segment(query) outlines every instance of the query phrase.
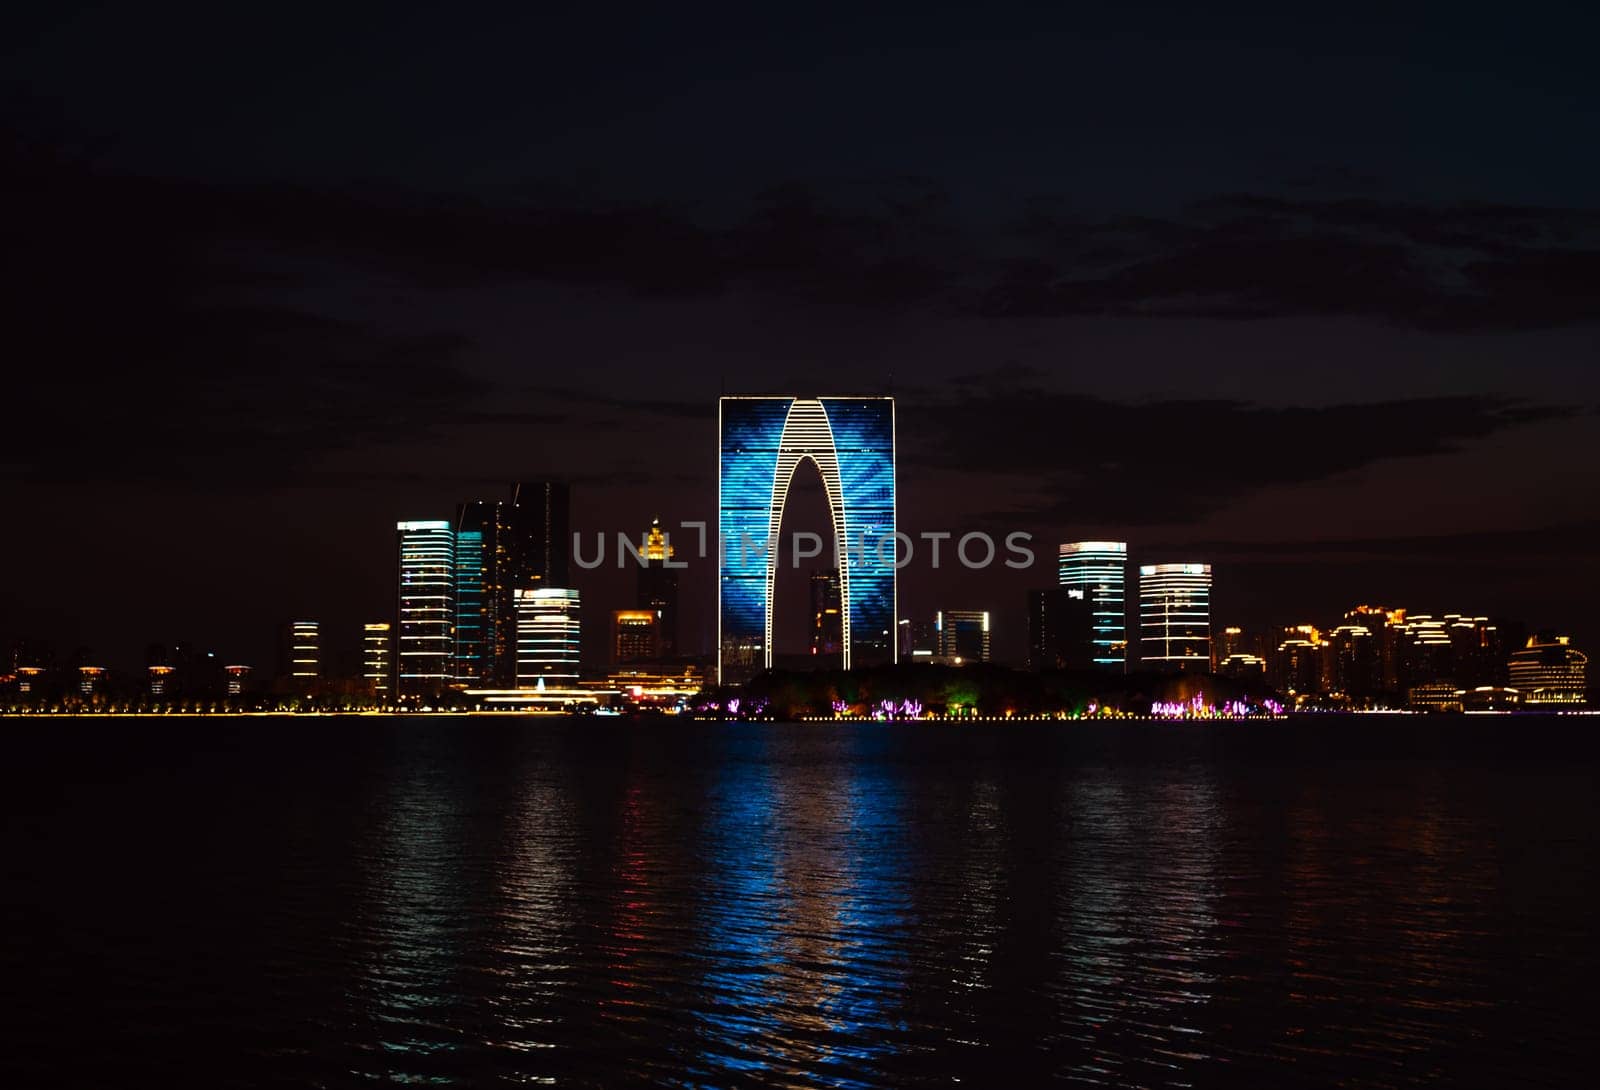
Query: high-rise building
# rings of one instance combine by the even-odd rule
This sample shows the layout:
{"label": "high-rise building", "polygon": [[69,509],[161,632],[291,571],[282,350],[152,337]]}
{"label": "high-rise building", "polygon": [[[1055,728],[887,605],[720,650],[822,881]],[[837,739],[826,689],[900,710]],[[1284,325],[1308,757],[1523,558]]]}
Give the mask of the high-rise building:
{"label": "high-rise building", "polygon": [[501,581],[516,589],[570,586],[571,533],[570,528],[570,486],[560,481],[520,481],[512,486],[510,500],[503,514],[507,537],[504,552],[506,570]]}
{"label": "high-rise building", "polygon": [[1184,563],[1141,565],[1139,587],[1141,659],[1145,666],[1161,671],[1204,672],[1210,669],[1210,598],[1212,571],[1210,564]]}
{"label": "high-rise building", "polygon": [[640,560],[635,604],[638,609],[651,611],[656,615],[661,656],[681,655],[678,625],[678,568],[673,561],[675,551],[656,518],[646,536]]}
{"label": "high-rise building", "polygon": [[499,504],[476,501],[457,505],[454,529],[454,622],[453,674],[458,683],[481,685],[492,682],[495,669],[499,622],[495,562],[495,552],[498,542]]}
{"label": "high-rise building", "polygon": [[810,651],[813,656],[836,656],[842,652],[842,605],[838,571],[833,569],[813,569],[810,574],[810,596],[812,616],[812,629]]}
{"label": "high-rise building", "polygon": [[515,590],[567,585],[570,572],[570,487],[561,481],[526,481],[512,485],[506,501],[473,500],[457,505],[454,527],[455,574],[453,671],[456,678],[465,684],[511,685],[516,675],[515,618]]}
{"label": "high-rise building", "polygon": [[1529,638],[1525,646],[1512,654],[1508,665],[1509,683],[1521,696],[1523,704],[1530,707],[1571,707],[1585,704],[1587,697],[1587,656],[1572,646],[1569,637],[1539,634]]}
{"label": "high-rise building", "polygon": [[514,593],[516,608],[516,687],[532,688],[538,685],[568,687],[576,684],[580,673],[580,645],[581,623],[579,590],[568,588],[539,587],[529,589],[517,588]]}
{"label": "high-rise building", "polygon": [[455,604],[455,535],[450,522],[445,520],[411,520],[397,523],[399,552],[398,637],[396,644],[396,691],[399,696],[439,696],[455,677],[453,668]]}
{"label": "high-rise building", "polygon": [[1213,670],[1217,669],[1220,663],[1236,655],[1247,654],[1245,634],[1241,626],[1226,626],[1213,633]]}
{"label": "high-rise building", "polygon": [[1328,659],[1331,675],[1329,682],[1330,691],[1342,694],[1354,702],[1363,703],[1373,698],[1382,690],[1383,674],[1380,650],[1377,636],[1365,625],[1347,623],[1334,629],[1328,636]]}
{"label": "high-rise building", "polygon": [[1378,661],[1379,687],[1382,691],[1396,693],[1400,690],[1399,634],[1405,620],[1406,610],[1380,606],[1373,606],[1362,604],[1344,614],[1345,623],[1366,627],[1374,637]]}
{"label": "high-rise building", "polygon": [[147,691],[151,697],[173,696],[177,687],[177,671],[172,658],[163,644],[151,643],[146,650]]}
{"label": "high-rise building", "polygon": [[1058,584],[1063,587],[1083,589],[1090,606],[1093,619],[1093,662],[1096,668],[1119,673],[1126,671],[1128,658],[1125,584],[1126,580],[1127,546],[1125,542],[1101,541],[1083,541],[1060,544],[1058,556]]}
{"label": "high-rise building", "polygon": [[901,661],[928,660],[938,653],[938,643],[937,634],[933,622],[926,620],[901,619],[898,623],[898,655]]}
{"label": "high-rise building", "polygon": [[1507,680],[1505,665],[1508,657],[1497,624],[1486,617],[1447,613],[1443,618],[1446,631],[1451,644],[1451,655],[1455,682],[1460,688],[1471,689],[1504,685]]}
{"label": "high-rise building", "polygon": [[843,668],[896,659],[895,420],[893,398],[723,397],[719,403],[719,580],[718,682],[727,683],[773,666],[773,605],[780,526],[792,479],[801,462],[810,462],[820,474],[830,509],[840,583]]}
{"label": "high-rise building", "polygon": [[394,667],[393,642],[393,624],[386,622],[374,622],[363,625],[363,665],[362,676],[369,693],[380,700],[387,700],[392,691]]}
{"label": "high-rise building", "polygon": [[234,664],[223,667],[226,678],[226,694],[230,696],[237,696],[242,694],[247,683],[252,669],[249,665],[239,664]]}
{"label": "high-rise building", "polygon": [[37,694],[44,686],[56,664],[54,651],[49,645],[35,640],[22,639],[15,642],[10,649],[10,663],[17,680],[18,694]]}
{"label": "high-rise building", "polygon": [[98,694],[103,690],[107,676],[107,671],[105,667],[94,665],[79,665],[78,670],[78,692],[85,697],[92,697]]}
{"label": "high-rise building", "polygon": [[1028,592],[1028,667],[1033,670],[1086,670],[1095,667],[1095,623],[1089,588],[1078,586],[1059,586]]}
{"label": "high-rise building", "polygon": [[988,611],[961,610],[938,611],[935,618],[939,658],[958,664],[985,663],[991,661],[990,616]]}
{"label": "high-rise building", "polygon": [[659,619],[653,610],[621,610],[612,612],[612,660],[615,665],[645,662],[658,658],[660,654]]}
{"label": "high-rise building", "polygon": [[1398,687],[1402,692],[1424,685],[1456,686],[1454,648],[1445,619],[1427,614],[1408,614],[1397,627],[1396,648]]}
{"label": "high-rise building", "polygon": [[1271,682],[1280,692],[1292,696],[1307,696],[1322,692],[1322,665],[1324,654],[1322,646],[1311,638],[1309,633],[1302,633],[1290,628],[1274,651],[1272,659]]}
{"label": "high-rise building", "polygon": [[318,621],[299,620],[290,622],[283,627],[280,643],[280,674],[298,688],[305,689],[313,685],[322,674],[321,663],[320,628]]}

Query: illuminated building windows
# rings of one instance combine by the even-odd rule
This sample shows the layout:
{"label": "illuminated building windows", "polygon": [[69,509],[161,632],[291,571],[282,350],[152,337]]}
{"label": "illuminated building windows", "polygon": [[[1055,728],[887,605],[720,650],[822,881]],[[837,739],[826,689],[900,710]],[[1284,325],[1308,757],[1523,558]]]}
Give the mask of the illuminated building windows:
{"label": "illuminated building windows", "polygon": [[577,589],[540,587],[533,589],[516,589],[514,596],[516,611],[516,682],[519,689],[543,686],[571,687],[577,684],[580,671],[580,595]]}
{"label": "illuminated building windows", "polygon": [[935,613],[935,628],[939,658],[946,662],[959,665],[990,662],[991,655],[990,615],[988,611],[959,610],[948,610]]}
{"label": "illuminated building windows", "polygon": [[454,622],[455,536],[450,523],[441,519],[398,522],[399,564],[397,682],[399,695],[439,695],[453,676]]}
{"label": "illuminated building windows", "polygon": [[376,622],[363,625],[363,678],[371,695],[381,698],[387,697],[391,690],[393,671],[393,627],[391,623]]}
{"label": "illuminated building windows", "polygon": [[1058,584],[1063,588],[1082,589],[1089,604],[1092,624],[1091,657],[1095,668],[1119,673],[1125,672],[1127,665],[1126,601],[1125,594],[1127,547],[1125,542],[1100,541],[1062,543],[1058,555]]}
{"label": "illuminated building windows", "polygon": [[1572,707],[1584,704],[1587,696],[1587,656],[1570,645],[1569,636],[1535,636],[1528,640],[1526,646],[1513,653],[1509,665],[1510,687],[1519,693],[1523,704],[1530,707]]}
{"label": "illuminated building windows", "polygon": [[1210,631],[1210,597],[1212,572],[1209,564],[1158,564],[1140,566],[1139,605],[1141,660],[1145,666],[1159,670],[1187,672],[1207,672],[1211,662]]}
{"label": "illuminated building windows", "polygon": [[655,610],[621,610],[612,612],[612,647],[614,664],[624,664],[648,661],[654,659],[659,655],[660,643],[660,627],[659,618]]}

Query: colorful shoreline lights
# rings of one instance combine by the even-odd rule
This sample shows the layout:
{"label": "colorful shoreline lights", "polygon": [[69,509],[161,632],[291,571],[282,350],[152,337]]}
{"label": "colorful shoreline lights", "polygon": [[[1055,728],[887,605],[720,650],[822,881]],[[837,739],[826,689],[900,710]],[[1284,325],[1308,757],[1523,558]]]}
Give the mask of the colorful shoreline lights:
{"label": "colorful shoreline lights", "polygon": [[718,683],[725,684],[743,680],[773,665],[773,597],[781,523],[791,481],[802,462],[810,462],[821,477],[829,505],[839,577],[842,614],[842,663],[845,669],[871,662],[896,662],[895,471],[895,415],[893,398],[726,396],[719,400],[719,478]]}
{"label": "colorful shoreline lights", "polygon": [[1210,704],[1203,693],[1197,693],[1188,701],[1156,701],[1152,703],[1150,713],[1152,717],[1168,719],[1223,718],[1237,718],[1261,716],[1279,717],[1284,714],[1284,706],[1271,698],[1258,703],[1247,700],[1230,700],[1218,705]]}

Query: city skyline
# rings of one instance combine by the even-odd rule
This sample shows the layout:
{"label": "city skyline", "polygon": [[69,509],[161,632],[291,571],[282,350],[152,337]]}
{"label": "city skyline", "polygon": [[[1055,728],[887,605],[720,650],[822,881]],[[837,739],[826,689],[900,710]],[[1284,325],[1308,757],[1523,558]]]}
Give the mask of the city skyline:
{"label": "city skyline", "polygon": [[[1568,708],[1585,702],[1587,656],[1568,634],[1511,618],[1359,605],[1343,612],[1343,624],[1282,623],[1247,630],[1212,616],[1212,566],[1193,562],[1128,565],[1128,542],[1080,541],[1058,544],[1055,586],[1027,592],[1027,667],[1032,670],[1208,674],[1273,690],[1291,701],[1429,709],[1462,705],[1463,693],[1486,708],[1528,703]],[[614,564],[637,569],[636,607],[610,613],[607,656],[597,659],[584,652],[579,589],[563,586],[573,573],[606,568],[605,542],[586,559],[581,525],[570,530],[570,487],[561,481],[513,482],[507,500],[457,503],[455,520],[400,520],[394,621],[362,624],[358,673],[350,656],[325,648],[321,621],[306,618],[279,625],[277,674],[260,678],[281,693],[313,695],[333,683],[373,700],[429,703],[453,691],[565,690],[606,663],[615,666],[719,659],[663,641],[664,622],[679,613],[678,572],[690,568],[657,517],[636,542],[619,535]],[[758,523],[724,522],[720,532],[732,535],[712,552],[724,572],[745,570],[755,534],[756,566],[765,570],[764,630],[770,635],[776,572],[819,556],[861,565],[869,553],[794,527],[786,518],[786,495],[810,470],[829,493],[829,527],[888,542],[893,532],[893,450],[850,421],[873,419],[871,401],[838,401],[832,426],[820,400],[743,398],[759,411],[721,437],[723,486],[738,512],[740,491],[727,492],[726,477],[748,475],[742,462],[753,449],[758,483],[771,493]],[[928,622],[897,617],[894,648],[909,662],[978,665],[993,660],[990,610],[939,609]],[[151,643],[146,650],[146,696],[158,700],[211,692],[244,693],[252,665],[222,666],[215,651]],[[810,611],[805,615],[813,667],[842,664],[849,611],[840,569],[809,567]],[[15,644],[22,693],[44,678],[35,667],[46,665],[84,698],[127,687],[97,658],[54,659],[38,644]],[[965,574],[993,565],[999,550],[991,537],[972,532],[945,549],[944,588],[959,587]],[[1025,536],[1010,535],[1006,567],[1032,572],[1039,556]],[[850,481],[855,495],[891,497],[882,509],[849,507],[839,481]],[[923,531],[936,570],[951,533]],[[817,418],[813,436],[790,435],[796,408]],[[918,544],[904,533],[896,547],[909,560]],[[834,645],[825,647],[827,614],[833,614]],[[494,603],[510,596],[509,622]],[[981,563],[972,562],[967,547],[976,540]],[[703,526],[701,532],[700,561],[709,561]],[[862,451],[882,461],[852,461]]]}

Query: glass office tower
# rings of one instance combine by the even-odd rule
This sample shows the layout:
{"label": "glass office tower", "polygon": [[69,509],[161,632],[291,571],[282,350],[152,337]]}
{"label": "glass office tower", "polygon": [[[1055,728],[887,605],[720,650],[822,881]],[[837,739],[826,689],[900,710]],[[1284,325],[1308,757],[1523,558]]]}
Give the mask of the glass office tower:
{"label": "glass office tower", "polygon": [[449,520],[418,520],[397,522],[399,553],[398,634],[397,649],[397,691],[400,696],[437,696],[453,680],[455,555],[455,536]]}
{"label": "glass office tower", "polygon": [[1093,628],[1091,654],[1092,663],[1095,668],[1119,673],[1126,672],[1128,655],[1125,589],[1127,554],[1127,543],[1111,541],[1085,541],[1060,544],[1058,559],[1058,585],[1083,590],[1090,607]]}
{"label": "glass office tower", "polygon": [[455,616],[454,677],[467,685],[512,686],[516,675],[515,619],[516,615],[515,590],[567,585],[570,569],[570,486],[558,481],[523,481],[512,485],[507,500],[475,500],[458,504],[455,516]]}
{"label": "glass office tower", "polygon": [[491,549],[497,539],[493,519],[497,504],[462,504],[458,509],[454,545],[455,582],[454,655],[453,670],[455,678],[462,683],[481,685],[491,680],[494,668],[496,623],[494,574]]}
{"label": "glass office tower", "polygon": [[841,640],[843,667],[895,660],[896,569],[895,562],[894,402],[892,398],[729,397],[719,401],[719,483],[718,682],[738,681],[772,665],[773,597],[780,527],[791,480],[802,462],[810,462],[821,476],[830,509],[843,607]]}

